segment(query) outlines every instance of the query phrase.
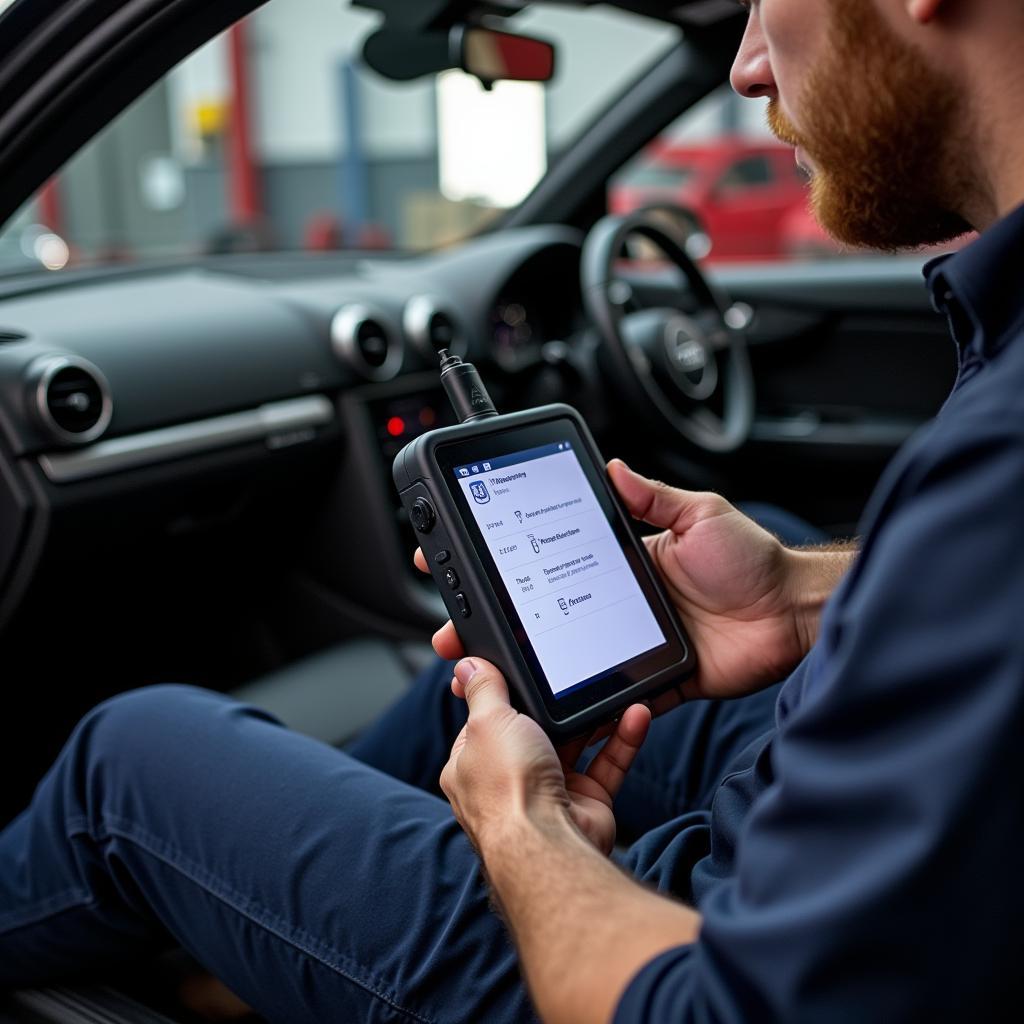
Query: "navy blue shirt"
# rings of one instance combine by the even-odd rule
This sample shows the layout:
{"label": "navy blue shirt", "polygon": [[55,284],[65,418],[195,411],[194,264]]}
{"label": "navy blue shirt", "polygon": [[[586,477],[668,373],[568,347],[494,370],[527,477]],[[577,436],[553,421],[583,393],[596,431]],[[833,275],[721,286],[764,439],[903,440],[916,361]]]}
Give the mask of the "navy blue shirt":
{"label": "navy blue shirt", "polygon": [[1024,219],[1021,207],[959,253],[928,264],[926,274],[936,308],[947,315],[961,359],[956,386],[938,417],[912,439],[888,467],[861,521],[862,552],[824,611],[817,645],[779,691],[775,730],[747,751],[722,784],[711,809],[711,852],[692,867],[690,895],[705,919],[698,942],[662,954],[638,973],[618,1006],[617,1023],[655,1022],[992,1020],[1024,1017],[1024,575]]}

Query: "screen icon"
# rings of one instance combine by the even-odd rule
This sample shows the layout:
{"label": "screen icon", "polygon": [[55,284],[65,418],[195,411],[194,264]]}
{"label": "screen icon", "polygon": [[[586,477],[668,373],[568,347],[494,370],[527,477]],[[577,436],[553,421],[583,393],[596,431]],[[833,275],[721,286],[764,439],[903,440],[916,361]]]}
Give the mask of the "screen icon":
{"label": "screen icon", "polygon": [[483,466],[484,471],[490,471],[491,469],[491,463],[489,462],[485,462],[484,461]]}
{"label": "screen icon", "polygon": [[488,503],[491,499],[486,487],[483,481],[474,481],[469,484],[474,501],[480,504]]}
{"label": "screen icon", "polygon": [[515,510],[514,515],[516,516],[519,523],[521,525],[523,521],[523,515],[521,510]]}
{"label": "screen icon", "polygon": [[457,471],[461,477],[469,477],[469,469],[462,467]]}
{"label": "screen icon", "polygon": [[472,472],[477,475],[480,471],[480,466],[478,465],[473,465],[472,468]]}
{"label": "screen icon", "polygon": [[541,552],[541,547],[539,541],[535,537],[533,533],[527,535],[530,541],[532,546],[535,553],[540,554]]}
{"label": "screen icon", "polygon": [[558,604],[561,609],[566,617],[569,613],[569,608],[567,603],[564,598],[558,598]]}

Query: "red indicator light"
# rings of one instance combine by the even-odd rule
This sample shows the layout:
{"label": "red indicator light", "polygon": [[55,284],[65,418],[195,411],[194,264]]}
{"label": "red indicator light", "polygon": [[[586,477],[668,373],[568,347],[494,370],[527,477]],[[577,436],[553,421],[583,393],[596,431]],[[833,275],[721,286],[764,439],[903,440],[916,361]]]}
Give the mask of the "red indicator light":
{"label": "red indicator light", "polygon": [[400,437],[405,431],[405,424],[403,418],[396,416],[389,418],[386,424],[386,429],[389,435],[393,437]]}
{"label": "red indicator light", "polygon": [[429,407],[424,407],[419,414],[419,422],[423,427],[428,428],[432,426],[436,421],[436,415],[433,409]]}

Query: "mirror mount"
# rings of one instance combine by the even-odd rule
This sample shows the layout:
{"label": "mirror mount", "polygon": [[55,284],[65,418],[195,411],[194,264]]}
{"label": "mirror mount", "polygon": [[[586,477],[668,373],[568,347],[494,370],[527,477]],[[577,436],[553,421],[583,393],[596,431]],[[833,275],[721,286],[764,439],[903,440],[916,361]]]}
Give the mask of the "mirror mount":
{"label": "mirror mount", "polygon": [[524,7],[524,0],[352,0],[353,6],[379,11],[384,15],[384,24],[387,28],[421,31],[440,31],[458,24],[467,24],[486,16],[509,17],[519,12]]}

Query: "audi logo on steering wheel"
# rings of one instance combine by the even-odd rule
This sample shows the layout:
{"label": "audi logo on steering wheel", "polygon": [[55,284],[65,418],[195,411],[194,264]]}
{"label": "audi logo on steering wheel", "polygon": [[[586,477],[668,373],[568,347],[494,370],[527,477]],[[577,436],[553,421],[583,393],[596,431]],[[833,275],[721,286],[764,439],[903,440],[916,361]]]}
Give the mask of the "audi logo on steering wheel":
{"label": "audi logo on steering wheel", "polygon": [[665,328],[665,350],[672,378],[688,398],[695,401],[704,401],[713,394],[718,381],[717,362],[706,341],[697,327],[685,317],[672,318]]}

